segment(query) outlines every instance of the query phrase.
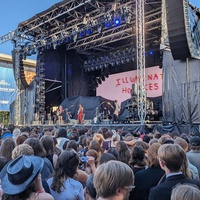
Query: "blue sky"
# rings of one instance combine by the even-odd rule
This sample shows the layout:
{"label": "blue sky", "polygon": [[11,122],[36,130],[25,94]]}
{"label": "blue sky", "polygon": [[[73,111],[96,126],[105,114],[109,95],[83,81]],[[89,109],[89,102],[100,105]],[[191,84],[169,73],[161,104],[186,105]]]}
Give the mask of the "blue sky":
{"label": "blue sky", "polygon": [[[30,18],[36,14],[45,10],[52,6],[52,5],[61,1],[62,0],[1,0],[0,11],[0,36],[2,36],[6,34],[10,31],[15,30],[17,27],[18,23],[22,22]],[[10,55],[13,48],[13,44],[9,41],[3,44],[0,44],[0,53],[8,54]],[[199,8],[200,8],[200,0],[190,0],[191,3]]]}

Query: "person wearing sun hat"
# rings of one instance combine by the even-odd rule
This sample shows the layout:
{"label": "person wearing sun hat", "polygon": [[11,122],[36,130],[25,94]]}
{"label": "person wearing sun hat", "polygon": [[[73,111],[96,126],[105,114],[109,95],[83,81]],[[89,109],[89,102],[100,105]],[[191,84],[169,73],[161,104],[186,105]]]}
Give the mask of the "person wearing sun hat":
{"label": "person wearing sun hat", "polygon": [[34,200],[32,199],[49,200],[53,200],[53,198],[50,194],[46,193],[45,192],[42,186],[41,176],[40,173],[43,167],[44,163],[43,159],[39,157],[35,156],[27,156],[23,155],[9,162],[2,170],[0,174],[0,176],[2,187],[3,193],[2,200],[6,199],[10,199],[10,197],[13,199],[27,199]]}

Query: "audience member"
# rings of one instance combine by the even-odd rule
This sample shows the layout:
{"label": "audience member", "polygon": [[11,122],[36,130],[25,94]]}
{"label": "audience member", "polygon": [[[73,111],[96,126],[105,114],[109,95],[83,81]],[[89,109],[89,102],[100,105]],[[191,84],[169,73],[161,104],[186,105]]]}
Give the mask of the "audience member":
{"label": "audience member", "polygon": [[159,164],[158,157],[157,159],[158,154],[158,150],[161,145],[158,143],[153,143],[149,148],[147,153],[148,155],[147,160],[147,164],[148,168],[140,171],[135,174],[135,187],[134,191],[132,191],[129,199],[132,200],[132,199],[141,200],[148,200],[150,189],[157,185],[162,177],[163,177],[165,173],[161,168]]}
{"label": "audience member", "polygon": [[55,169],[55,173],[52,178],[48,179],[47,182],[50,188],[51,193],[55,200],[69,199],[72,200],[84,200],[84,192],[82,184],[78,181],[74,179],[75,176],[77,172],[77,170],[79,163],[79,158],[77,154],[74,150],[70,150],[72,151],[66,151],[62,152],[58,159]]}
{"label": "audience member", "polygon": [[118,150],[119,156],[119,161],[123,162],[127,164],[129,164],[129,162],[131,155],[130,157],[130,152],[127,146],[123,141],[120,141],[116,143],[116,149]]}
{"label": "audience member", "polygon": [[92,173],[91,176],[90,174],[86,182],[85,195],[85,200],[96,200],[96,191],[94,187],[93,178],[94,177]]}
{"label": "audience member", "polygon": [[53,137],[48,135],[43,135],[45,136],[42,136],[40,140],[42,145],[44,148],[46,152],[46,158],[48,158],[54,168],[56,165],[56,164],[58,157],[55,153],[54,150],[54,144]]}
{"label": "audience member", "polygon": [[3,140],[2,143],[0,151],[0,156],[5,157],[9,162],[12,158],[12,152],[15,147],[16,146],[13,138],[7,138]]}
{"label": "audience member", "polygon": [[134,173],[135,174],[141,170],[145,169],[146,164],[145,161],[145,153],[143,148],[141,147],[136,146],[134,147],[133,148],[133,149],[131,153],[131,157],[130,162],[129,162],[132,169]]}
{"label": "audience member", "polygon": [[162,200],[170,200],[171,193],[174,186],[180,183],[189,183],[194,184],[200,187],[200,181],[191,179],[186,177],[181,171],[181,167],[183,163],[185,155],[184,151],[179,145],[175,144],[163,144],[165,145],[161,145],[158,151],[158,157],[161,168],[165,171],[166,177],[166,179],[161,183],[157,186],[153,187],[150,191],[150,193],[149,200],[160,200],[162,197]]}
{"label": "audience member", "polygon": [[200,192],[199,188],[198,188],[194,185],[188,185],[184,184],[182,185],[178,185],[172,190],[171,199],[172,200],[200,200]]}
{"label": "audience member", "polygon": [[19,135],[19,137],[18,135],[15,141],[17,146],[18,145],[25,143],[24,142],[27,138],[27,137],[23,135]]}
{"label": "audience member", "polygon": [[13,139],[16,140],[16,139],[21,133],[20,129],[19,128],[15,128],[13,131]]}
{"label": "audience member", "polygon": [[21,144],[17,146],[13,149],[12,154],[12,159],[15,159],[21,155],[29,155],[33,156],[34,155],[34,151],[32,147],[30,145],[26,144]]}
{"label": "audience member", "polygon": [[198,170],[199,176],[199,180],[200,178],[200,158],[199,160],[200,156],[200,138],[199,136],[195,136],[191,138],[190,141],[190,148],[191,150],[187,153],[187,157],[190,163],[194,165]]}
{"label": "audience member", "polygon": [[127,200],[129,197],[130,192],[134,187],[134,175],[130,167],[126,164],[119,161],[113,161],[113,160],[98,166],[94,174],[94,186],[96,190],[97,194],[97,200]]}
{"label": "audience member", "polygon": [[34,155],[37,156],[41,157],[44,161],[44,165],[42,171],[41,170],[42,180],[46,180],[48,178],[52,176],[53,171],[53,167],[51,163],[48,158],[45,157],[46,153],[45,149],[44,148],[41,143],[41,141],[37,138],[29,138],[25,141],[25,145],[26,144],[30,145],[33,149],[34,151]]}
{"label": "audience member", "polygon": [[[199,180],[199,175],[198,170],[195,166],[190,163],[188,159],[187,158],[188,162],[188,167],[191,173],[192,178],[195,179]],[[188,144],[185,139],[181,138],[182,137],[177,137],[174,141],[174,143],[180,145],[183,149],[186,153],[188,150]]]}
{"label": "audience member", "polygon": [[9,162],[2,170],[0,174],[2,185],[3,193],[2,200],[15,199],[28,199],[33,200],[37,199],[44,200],[53,200],[53,197],[49,194],[44,191],[42,184],[41,177],[40,173],[43,167],[44,162],[43,162],[42,158],[35,156],[25,156],[23,155]]}
{"label": "audience member", "polygon": [[112,154],[116,159],[117,160],[119,160],[119,153],[115,147],[112,147],[108,149],[107,152],[108,153]]}
{"label": "audience member", "polygon": [[112,154],[108,153],[104,153],[100,156],[99,161],[98,165],[99,164],[100,165],[107,162],[111,160],[116,160],[116,159]]}

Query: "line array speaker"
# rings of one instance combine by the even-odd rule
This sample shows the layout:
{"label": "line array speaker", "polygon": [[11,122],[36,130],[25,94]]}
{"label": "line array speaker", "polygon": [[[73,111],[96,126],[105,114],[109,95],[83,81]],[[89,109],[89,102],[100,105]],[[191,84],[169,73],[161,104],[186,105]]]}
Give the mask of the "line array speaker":
{"label": "line array speaker", "polygon": [[185,20],[188,18],[187,14],[185,11],[186,0],[175,0],[177,1],[171,0],[167,0],[166,2],[167,20],[168,30],[169,42],[171,50],[174,60],[183,59],[185,59],[191,57],[191,55],[188,43],[187,36],[187,32]]}

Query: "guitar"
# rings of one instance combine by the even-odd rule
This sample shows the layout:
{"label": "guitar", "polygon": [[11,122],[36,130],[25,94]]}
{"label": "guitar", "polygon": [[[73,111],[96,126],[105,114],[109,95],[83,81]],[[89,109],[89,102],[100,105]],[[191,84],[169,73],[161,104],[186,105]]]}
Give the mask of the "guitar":
{"label": "guitar", "polygon": [[68,108],[62,109],[58,108],[57,113],[57,115],[60,115],[64,113],[64,111],[68,111],[70,108],[74,106],[75,105],[72,105]]}
{"label": "guitar", "polygon": [[57,115],[61,115],[64,111],[64,109],[62,109],[58,108],[57,113]]}

